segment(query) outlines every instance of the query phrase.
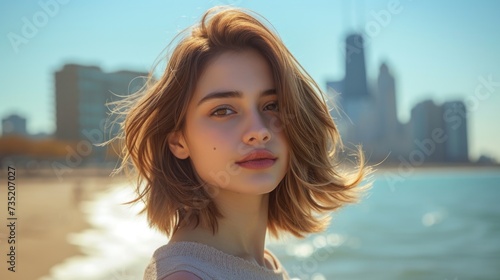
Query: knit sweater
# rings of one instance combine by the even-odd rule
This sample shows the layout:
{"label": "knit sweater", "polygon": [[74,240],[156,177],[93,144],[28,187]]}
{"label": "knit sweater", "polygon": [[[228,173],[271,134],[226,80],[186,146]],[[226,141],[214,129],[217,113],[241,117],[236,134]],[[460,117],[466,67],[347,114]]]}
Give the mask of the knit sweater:
{"label": "knit sweater", "polygon": [[160,280],[173,273],[179,271],[187,271],[192,273],[204,280],[214,279],[261,280],[280,280],[289,279],[288,275],[275,256],[270,251],[265,250],[266,259],[270,259],[275,269],[270,269],[251,262],[242,258],[225,253],[217,249],[200,243],[192,242],[172,242],[162,246],[155,251],[151,260],[145,271],[144,280]]}

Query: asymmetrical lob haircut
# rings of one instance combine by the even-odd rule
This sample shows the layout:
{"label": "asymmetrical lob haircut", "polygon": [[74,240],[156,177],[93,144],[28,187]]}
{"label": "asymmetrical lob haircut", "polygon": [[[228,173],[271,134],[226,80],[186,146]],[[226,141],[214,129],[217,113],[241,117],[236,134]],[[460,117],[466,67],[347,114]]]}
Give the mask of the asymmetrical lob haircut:
{"label": "asymmetrical lob haircut", "polygon": [[268,231],[276,237],[284,231],[299,237],[324,230],[329,224],[328,212],[335,210],[348,203],[355,203],[364,189],[359,185],[370,169],[365,167],[363,154],[359,151],[356,167],[345,168],[337,153],[342,145],[339,134],[330,113],[323,94],[319,87],[296,60],[275,32],[264,24],[265,20],[254,12],[239,8],[215,7],[207,11],[202,17],[200,23],[184,31],[167,59],[167,65],[159,79],[150,74],[146,86],[138,92],[119,102],[114,112],[122,115],[121,132],[117,137],[123,145],[121,150],[122,162],[117,171],[124,170],[133,175],[137,186],[137,198],[131,202],[144,201],[149,225],[170,236],[179,228],[188,224],[202,225],[217,231],[218,220],[222,215],[212,199],[214,193],[198,180],[194,168],[189,159],[177,159],[169,149],[168,136],[175,132],[182,132],[185,127],[186,112],[200,76],[212,59],[227,51],[242,51],[250,49],[258,51],[268,62],[272,71],[279,107],[279,126],[272,128],[282,130],[290,147],[288,169],[283,180],[269,195]]}

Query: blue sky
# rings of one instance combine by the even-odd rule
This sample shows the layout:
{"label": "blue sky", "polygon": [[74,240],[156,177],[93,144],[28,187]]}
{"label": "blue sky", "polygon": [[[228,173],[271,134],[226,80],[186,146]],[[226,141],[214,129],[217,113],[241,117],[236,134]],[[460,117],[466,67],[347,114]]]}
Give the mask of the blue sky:
{"label": "blue sky", "polygon": [[[28,118],[28,131],[33,133],[54,131],[54,73],[66,63],[77,63],[100,66],[104,71],[127,70],[148,71],[162,51],[178,32],[196,22],[204,11],[213,5],[228,4],[249,8],[261,14],[270,21],[290,50],[319,84],[324,87],[326,81],[342,79],[344,72],[343,42],[347,33],[356,30],[365,35],[369,82],[374,86],[380,63],[386,61],[396,79],[398,114],[402,121],[408,121],[410,108],[422,100],[431,98],[438,103],[458,99],[465,100],[469,115],[469,133],[470,153],[473,159],[482,154],[488,154],[500,159],[500,130],[498,126],[500,103],[500,21],[500,1],[491,0],[477,1],[386,0],[374,1],[307,1],[303,0],[273,1],[226,0],[186,1],[112,1],[43,0],[39,1],[0,1],[0,86],[0,118],[15,112]],[[493,85],[488,92],[480,80],[491,80]],[[28,30],[25,36],[27,22],[35,24],[36,30]],[[23,41],[15,40],[16,36],[24,37]],[[51,9],[43,9],[48,5]]]}

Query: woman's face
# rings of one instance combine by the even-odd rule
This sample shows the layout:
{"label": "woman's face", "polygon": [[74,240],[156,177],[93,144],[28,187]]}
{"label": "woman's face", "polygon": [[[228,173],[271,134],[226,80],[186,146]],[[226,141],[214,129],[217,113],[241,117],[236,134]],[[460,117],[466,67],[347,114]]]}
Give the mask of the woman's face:
{"label": "woman's face", "polygon": [[184,134],[178,134],[177,144],[169,146],[178,158],[189,158],[200,178],[211,186],[240,193],[253,194],[265,194],[274,190],[287,172],[289,153],[288,145],[278,115],[279,108],[271,69],[267,61],[256,50],[228,51],[223,53],[210,61],[197,83],[193,98],[188,106]]}

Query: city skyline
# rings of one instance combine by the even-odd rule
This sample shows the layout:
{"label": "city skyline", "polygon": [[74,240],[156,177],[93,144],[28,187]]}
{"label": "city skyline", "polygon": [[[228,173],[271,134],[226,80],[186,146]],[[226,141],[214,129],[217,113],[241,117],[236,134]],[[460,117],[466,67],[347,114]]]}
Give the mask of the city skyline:
{"label": "city skyline", "polygon": [[[2,17],[0,30],[4,36],[0,43],[2,49],[1,60],[5,62],[0,74],[2,87],[0,107],[0,118],[16,113],[28,119],[28,131],[33,134],[41,132],[51,133],[55,132],[55,114],[53,73],[67,63],[100,66],[106,73],[120,70],[149,71],[157,57],[178,31],[196,22],[206,8],[216,4],[232,3],[255,10],[269,20],[297,59],[321,86],[327,81],[339,79],[344,75],[343,52],[345,36],[362,25],[361,32],[366,36],[367,54],[367,78],[374,79],[381,63],[385,61],[395,78],[398,97],[398,117],[401,122],[408,122],[413,105],[429,98],[440,104],[448,100],[463,99],[468,110],[470,153],[472,161],[484,153],[500,159],[500,132],[494,129],[500,103],[500,55],[495,52],[500,48],[500,40],[494,31],[500,21],[495,14],[500,5],[493,1],[484,1],[480,7],[470,3],[418,1],[374,1],[350,6],[339,1],[283,4],[284,2],[264,4],[246,1],[194,1],[172,5],[150,1],[123,4],[115,1],[105,3],[43,0],[29,4],[1,3],[0,7],[9,13]],[[12,44],[15,34],[22,36],[23,27],[39,22],[26,43]],[[46,8],[46,3],[58,3],[57,8]],[[348,14],[353,10],[361,9],[354,18]],[[120,4],[120,13],[113,14],[113,8]],[[374,86],[374,80],[368,80],[368,86]],[[280,8],[286,8],[287,13],[279,13]],[[47,19],[44,24],[43,12]]]}
{"label": "city skyline", "polygon": [[[343,140],[348,146],[361,144],[369,162],[385,164],[401,164],[410,161],[413,166],[432,163],[436,164],[449,163],[470,164],[468,141],[467,110],[462,100],[453,100],[447,101],[441,105],[436,105],[433,100],[425,100],[412,107],[410,120],[404,124],[397,119],[397,91],[395,85],[397,81],[392,74],[390,69],[384,62],[380,66],[376,85],[371,91],[367,85],[364,39],[361,34],[353,33],[346,36],[345,49],[345,75],[342,80],[327,82],[328,98],[335,101],[340,110],[332,110],[331,114],[336,121]],[[483,163],[492,160],[487,156],[482,156],[479,162]]]}
{"label": "city skyline", "polygon": [[[476,164],[494,163],[489,156],[482,156],[478,162],[470,162],[468,153],[467,116],[465,105],[461,100],[448,101],[442,104],[436,104],[431,99],[420,102],[412,108],[410,122],[401,124],[396,117],[396,102],[395,80],[388,66],[383,63],[380,67],[376,92],[362,91],[357,85],[366,86],[366,80],[363,47],[360,43],[358,55],[346,59],[346,75],[343,80],[327,83],[329,102],[334,99],[340,108],[331,112],[339,128],[344,142],[348,147],[353,144],[361,144],[370,162],[392,165],[409,161],[416,166],[424,164]],[[67,64],[55,73],[56,132],[52,135],[30,135],[26,130],[27,119],[17,115],[10,115],[2,120],[2,134],[28,138],[51,138],[62,141],[89,141],[96,146],[117,133],[117,126],[110,126],[109,111],[106,103],[117,99],[115,92],[134,92],[144,85],[146,73],[134,72],[124,70],[110,73],[104,72],[97,66],[87,65]],[[107,154],[104,149],[93,147],[91,156],[86,153],[86,160],[105,159]],[[362,38],[357,34],[350,34],[346,41],[346,51],[353,38],[362,42]]]}

